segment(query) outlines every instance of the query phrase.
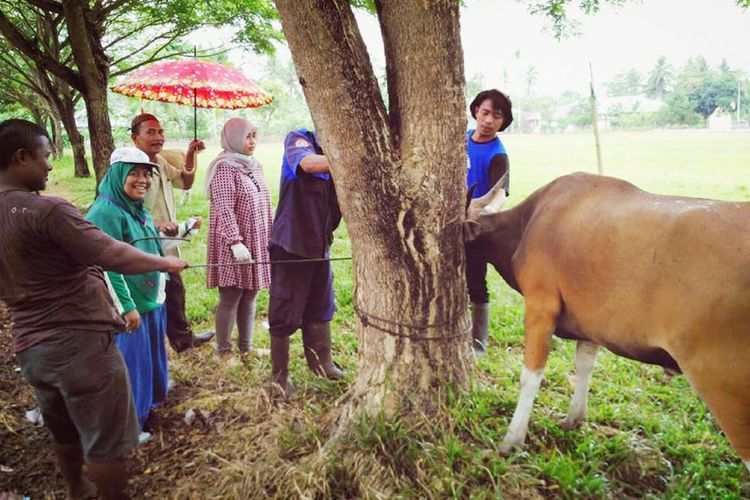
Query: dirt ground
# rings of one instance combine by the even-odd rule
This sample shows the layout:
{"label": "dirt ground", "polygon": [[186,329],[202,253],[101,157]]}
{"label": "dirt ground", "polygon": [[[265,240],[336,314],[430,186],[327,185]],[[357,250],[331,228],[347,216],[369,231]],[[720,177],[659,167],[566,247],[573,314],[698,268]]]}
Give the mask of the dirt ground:
{"label": "dirt ground", "polygon": [[36,408],[33,391],[23,378],[18,365],[11,351],[10,316],[4,304],[0,301],[0,451],[0,497],[29,496],[33,498],[65,498],[61,477],[55,467],[47,433],[42,426],[29,422],[25,417],[26,411]]}
{"label": "dirt ground", "polygon": [[[24,498],[66,498],[63,480],[55,465],[51,447],[51,441],[45,428],[26,419],[25,412],[37,408],[33,391],[22,375],[17,362],[11,351],[10,316],[4,304],[0,303],[0,500],[12,500]],[[217,467],[201,451],[211,447],[220,435],[211,425],[202,425],[200,421],[190,427],[184,423],[182,412],[175,409],[198,392],[205,392],[216,388],[201,387],[188,381],[184,381],[175,385],[169,396],[169,405],[157,414],[154,423],[154,436],[147,446],[140,446],[130,458],[129,469],[131,474],[130,493],[135,498],[165,498],[174,496],[173,486],[195,475],[201,476],[204,468]],[[221,408],[213,413],[212,418],[221,418]]]}

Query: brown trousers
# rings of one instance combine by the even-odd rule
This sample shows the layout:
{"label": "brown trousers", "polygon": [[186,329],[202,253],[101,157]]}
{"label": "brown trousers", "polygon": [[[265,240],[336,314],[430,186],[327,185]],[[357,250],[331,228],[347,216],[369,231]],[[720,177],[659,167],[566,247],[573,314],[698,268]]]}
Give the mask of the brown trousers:
{"label": "brown trousers", "polygon": [[167,335],[170,345],[175,351],[180,352],[190,348],[193,344],[193,334],[185,313],[185,292],[183,282],[180,274],[176,273],[170,273],[165,290],[166,297],[167,321]]}

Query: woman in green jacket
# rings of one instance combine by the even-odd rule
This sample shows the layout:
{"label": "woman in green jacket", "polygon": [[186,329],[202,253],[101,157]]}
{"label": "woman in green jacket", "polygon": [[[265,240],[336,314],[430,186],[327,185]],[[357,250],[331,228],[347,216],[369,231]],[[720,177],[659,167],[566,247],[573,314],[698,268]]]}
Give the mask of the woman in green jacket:
{"label": "woman in green jacket", "polygon": [[[168,382],[168,369],[165,339],[166,325],[165,291],[166,274],[158,271],[136,275],[124,275],[108,270],[107,275],[113,291],[116,304],[126,322],[126,331],[116,335],[115,340],[128,369],[141,432],[152,407],[161,403],[166,397]],[[87,216],[89,220],[115,239],[128,243],[148,253],[163,255],[157,232],[150,214],[143,206],[143,200],[152,182],[152,170],[157,166],[150,162],[147,155],[135,147],[116,148],[110,159],[111,164],[99,186],[99,194]],[[142,434],[141,439],[147,439],[150,435]]]}

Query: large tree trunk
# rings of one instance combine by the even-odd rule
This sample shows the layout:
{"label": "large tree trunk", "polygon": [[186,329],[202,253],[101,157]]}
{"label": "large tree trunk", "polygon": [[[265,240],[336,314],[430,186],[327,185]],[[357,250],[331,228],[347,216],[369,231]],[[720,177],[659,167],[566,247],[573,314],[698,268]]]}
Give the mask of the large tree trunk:
{"label": "large tree trunk", "polygon": [[109,165],[109,156],[114,148],[114,144],[108,112],[107,87],[110,62],[103,51],[101,41],[101,33],[87,2],[80,0],[63,0],[63,9],[70,38],[70,43],[74,59],[79,72],[83,87],[82,95],[86,106],[91,152],[98,185]]}
{"label": "large tree trunk", "polygon": [[[87,162],[84,138],[78,129],[75,119],[75,104],[71,89],[67,87],[61,90],[61,98],[60,102],[61,106],[60,113],[73,152],[75,177],[80,178],[88,178],[90,175],[89,167]],[[58,80],[60,86],[66,85]]]}
{"label": "large tree trunk", "polygon": [[33,118],[34,123],[39,126],[46,130],[46,125],[45,120],[46,116],[39,104],[38,100],[34,104],[25,106],[30,112]]}
{"label": "large tree trunk", "polygon": [[85,147],[83,135],[78,130],[75,119],[75,102],[72,89],[67,83],[57,76],[48,74],[40,63],[37,67],[37,77],[43,88],[47,99],[55,109],[62,123],[72,147],[74,162],[74,175],[78,178],[88,178],[90,174],[85,153]]}
{"label": "large tree trunk", "polygon": [[93,91],[84,95],[84,100],[87,110],[88,128],[90,136],[90,145],[97,184],[98,185],[109,167],[109,157],[114,148],[114,142],[111,131],[111,126],[108,113],[108,106],[106,92]]}
{"label": "large tree trunk", "polygon": [[376,2],[386,49],[390,113],[386,109],[361,36],[347,0],[276,0],[276,4],[306,98],[332,170],[352,247],[355,276],[354,302],[358,311],[359,369],[344,416],[360,412],[408,415],[410,408],[429,413],[439,406],[446,385],[464,388],[473,362],[467,328],[463,246],[461,230],[465,189],[465,129],[462,52],[459,39],[458,4],[454,1],[407,0]]}
{"label": "large tree trunk", "polygon": [[78,178],[86,178],[90,177],[90,171],[87,163],[84,139],[76,127],[73,130],[73,134],[67,133],[70,141],[74,160],[74,175]]}
{"label": "large tree trunk", "polygon": [[50,113],[49,118],[50,124],[52,131],[52,144],[53,156],[55,159],[59,159],[63,156],[62,130],[61,121],[56,111]]}

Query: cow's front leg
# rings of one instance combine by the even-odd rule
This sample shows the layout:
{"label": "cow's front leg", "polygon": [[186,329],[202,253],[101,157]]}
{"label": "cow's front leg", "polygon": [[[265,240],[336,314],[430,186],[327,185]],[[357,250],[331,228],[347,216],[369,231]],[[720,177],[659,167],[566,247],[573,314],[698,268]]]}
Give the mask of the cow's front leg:
{"label": "cow's front leg", "polygon": [[598,349],[598,345],[592,342],[584,341],[578,341],[576,349],[575,362],[575,370],[576,382],[574,394],[572,398],[566,419],[561,423],[561,427],[565,429],[571,429],[578,428],[587,419],[587,400],[590,377],[594,367]]}
{"label": "cow's front leg", "polygon": [[544,302],[536,301],[530,301],[527,297],[526,302],[525,327],[524,364],[521,378],[521,383],[519,399],[513,416],[507,432],[499,448],[500,454],[507,455],[515,447],[519,447],[524,443],[528,428],[531,411],[543,377],[543,370],[549,353],[551,340],[559,308],[558,302],[552,300]]}

